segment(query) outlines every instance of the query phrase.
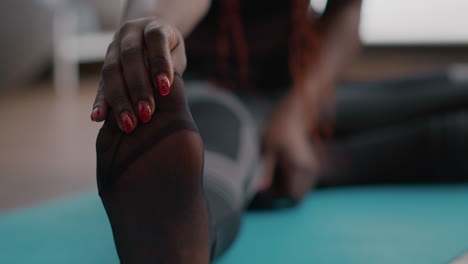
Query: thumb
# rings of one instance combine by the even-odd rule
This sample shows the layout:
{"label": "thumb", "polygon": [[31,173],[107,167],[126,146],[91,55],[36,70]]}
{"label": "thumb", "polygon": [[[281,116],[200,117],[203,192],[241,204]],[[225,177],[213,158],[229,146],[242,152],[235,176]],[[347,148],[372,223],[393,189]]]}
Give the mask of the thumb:
{"label": "thumb", "polygon": [[263,172],[263,176],[259,183],[257,187],[257,191],[261,192],[265,191],[270,188],[273,182],[274,173],[276,165],[276,156],[274,152],[270,150],[271,151],[266,151],[263,158],[262,163],[264,171]]}

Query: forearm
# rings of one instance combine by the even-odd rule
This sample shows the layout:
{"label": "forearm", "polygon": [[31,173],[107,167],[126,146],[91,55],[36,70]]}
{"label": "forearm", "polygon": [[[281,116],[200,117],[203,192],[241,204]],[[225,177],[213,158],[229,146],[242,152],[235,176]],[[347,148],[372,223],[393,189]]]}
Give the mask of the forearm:
{"label": "forearm", "polygon": [[341,1],[329,1],[329,5],[323,15],[319,20],[319,31],[321,35],[322,43],[315,67],[313,67],[312,76],[316,76],[322,82],[336,82],[341,76],[348,65],[359,52],[361,44],[359,36],[359,26],[361,1],[355,0]]}
{"label": "forearm", "polygon": [[312,130],[316,128],[333,120],[333,111],[330,112],[333,98],[333,94],[332,90],[338,81],[342,78],[343,72],[360,50],[359,26],[361,1],[357,0],[329,0],[325,12],[319,19],[315,21],[321,41],[317,55],[314,60],[305,77],[305,85],[306,89],[292,89],[290,95],[293,105],[297,106],[299,112],[302,116],[308,130]]}
{"label": "forearm", "polygon": [[144,17],[155,16],[162,18],[178,28],[183,36],[187,36],[193,29],[200,20],[201,20],[208,10],[212,0],[128,0],[125,9],[123,17],[123,22]]}

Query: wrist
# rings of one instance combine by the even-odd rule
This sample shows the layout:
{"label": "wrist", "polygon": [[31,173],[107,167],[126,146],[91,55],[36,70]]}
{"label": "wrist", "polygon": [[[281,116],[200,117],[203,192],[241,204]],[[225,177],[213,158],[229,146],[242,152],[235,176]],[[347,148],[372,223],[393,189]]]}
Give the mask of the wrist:
{"label": "wrist", "polygon": [[328,110],[333,109],[334,99],[334,89],[338,79],[331,78],[327,78],[323,75],[317,74],[312,78],[308,78],[304,83],[293,86],[285,97],[290,98],[286,100],[291,101],[290,106],[296,108],[294,110],[301,119],[308,131],[311,131],[319,126],[319,125],[323,120],[324,116],[328,116]]}
{"label": "wrist", "polygon": [[140,1],[128,1],[124,10],[123,15],[121,20],[122,24],[128,21],[129,21],[142,18],[154,16],[156,13],[156,6],[155,1],[142,0]]}

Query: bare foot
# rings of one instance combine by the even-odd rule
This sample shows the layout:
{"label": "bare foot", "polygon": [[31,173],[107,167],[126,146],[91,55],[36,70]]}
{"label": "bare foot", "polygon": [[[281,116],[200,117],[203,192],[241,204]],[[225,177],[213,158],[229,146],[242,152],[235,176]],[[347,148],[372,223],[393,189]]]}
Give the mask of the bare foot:
{"label": "bare foot", "polygon": [[97,141],[97,175],[99,192],[111,224],[118,253],[122,263],[168,263],[172,264],[183,263],[209,263],[210,248],[208,211],[202,188],[203,152],[203,144],[194,124],[185,98],[182,77],[176,76],[169,95],[157,97],[156,111],[151,121],[145,124],[140,124],[136,130],[129,134],[121,132],[113,119],[107,120],[100,132]]}

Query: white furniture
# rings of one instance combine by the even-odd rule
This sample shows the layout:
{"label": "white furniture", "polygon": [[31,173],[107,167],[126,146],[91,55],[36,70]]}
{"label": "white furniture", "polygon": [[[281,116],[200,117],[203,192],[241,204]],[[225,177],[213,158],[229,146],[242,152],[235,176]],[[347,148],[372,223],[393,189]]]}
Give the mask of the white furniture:
{"label": "white furniture", "polygon": [[[106,53],[107,47],[112,40],[114,32],[102,32],[78,33],[78,17],[74,9],[61,9],[55,12],[53,21],[53,42],[54,46],[53,51],[53,61],[54,87],[57,94],[61,96],[72,96],[78,94],[79,82],[79,67],[80,63],[86,63],[99,62],[103,61]],[[118,13],[126,0],[115,1],[120,7]]]}

